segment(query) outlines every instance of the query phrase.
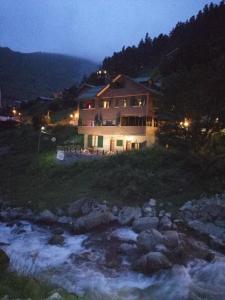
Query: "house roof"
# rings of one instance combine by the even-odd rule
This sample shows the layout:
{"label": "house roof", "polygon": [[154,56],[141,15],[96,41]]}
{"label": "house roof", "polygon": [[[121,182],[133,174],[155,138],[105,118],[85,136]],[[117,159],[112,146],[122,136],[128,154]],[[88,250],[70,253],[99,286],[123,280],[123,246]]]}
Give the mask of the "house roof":
{"label": "house roof", "polygon": [[148,82],[150,80],[149,76],[147,76],[143,77],[131,78],[133,80],[138,83]]}
{"label": "house roof", "polygon": [[103,86],[95,86],[91,87],[87,90],[80,94],[77,99],[80,100],[88,100],[88,99],[96,97],[99,92],[105,87]]}
{"label": "house roof", "polygon": [[[113,83],[117,81],[122,77],[127,78],[127,79],[132,81],[137,85],[138,85],[146,90],[151,93],[157,95],[161,95],[161,93],[156,90],[146,86],[142,83],[145,82],[149,80],[149,78],[145,77],[141,77],[134,79],[130,77],[125,75],[119,74],[119,75],[115,77],[112,81],[112,83]],[[107,90],[111,87],[111,84],[109,84],[104,87],[98,92],[97,96],[100,96]]]}

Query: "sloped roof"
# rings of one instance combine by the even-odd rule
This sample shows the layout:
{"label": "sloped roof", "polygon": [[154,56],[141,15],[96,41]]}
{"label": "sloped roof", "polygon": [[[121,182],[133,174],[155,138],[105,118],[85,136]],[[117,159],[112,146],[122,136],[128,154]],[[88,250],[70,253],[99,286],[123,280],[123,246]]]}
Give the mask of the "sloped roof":
{"label": "sloped roof", "polygon": [[79,100],[83,100],[87,99],[88,101],[88,99],[96,97],[99,92],[105,87],[103,86],[95,86],[91,87],[87,90],[80,94],[77,99]]}
{"label": "sloped roof", "polygon": [[151,79],[150,78],[149,76],[147,76],[143,77],[131,78],[133,80],[138,83],[147,82]]}

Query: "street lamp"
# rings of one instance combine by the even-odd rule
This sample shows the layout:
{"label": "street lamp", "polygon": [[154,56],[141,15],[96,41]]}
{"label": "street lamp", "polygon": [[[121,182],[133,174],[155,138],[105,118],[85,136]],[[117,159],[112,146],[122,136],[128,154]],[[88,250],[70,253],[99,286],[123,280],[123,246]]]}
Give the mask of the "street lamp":
{"label": "street lamp", "polygon": [[45,133],[45,127],[43,126],[42,125],[39,131],[38,143],[37,152],[39,153],[40,152],[40,148],[41,134],[44,133]]}

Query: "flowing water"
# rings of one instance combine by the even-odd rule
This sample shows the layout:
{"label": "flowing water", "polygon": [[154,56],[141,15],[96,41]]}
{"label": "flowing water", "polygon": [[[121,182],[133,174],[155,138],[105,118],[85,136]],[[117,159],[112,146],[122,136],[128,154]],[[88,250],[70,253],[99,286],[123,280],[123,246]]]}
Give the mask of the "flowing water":
{"label": "flowing water", "polygon": [[116,255],[116,250],[123,239],[131,242],[136,240],[137,236],[130,228],[113,228],[101,233],[95,233],[84,235],[72,235],[64,232],[65,242],[63,246],[50,245],[48,242],[52,234],[49,228],[36,225],[23,221],[13,225],[12,224],[0,223],[0,245],[10,257],[11,268],[16,271],[34,276],[57,284],[74,293],[87,296],[91,300],[201,300],[225,300],[225,258],[220,254],[214,261],[210,263],[199,260],[195,260],[191,262],[186,266],[174,266],[171,270],[162,272],[156,275],[151,275],[147,276],[139,273],[133,272],[130,265],[129,257]]}

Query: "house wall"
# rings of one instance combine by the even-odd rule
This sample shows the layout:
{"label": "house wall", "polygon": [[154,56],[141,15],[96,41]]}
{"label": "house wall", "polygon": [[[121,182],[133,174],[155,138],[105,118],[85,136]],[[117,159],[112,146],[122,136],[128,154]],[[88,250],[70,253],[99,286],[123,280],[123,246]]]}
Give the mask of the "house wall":
{"label": "house wall", "polygon": [[[124,135],[100,135],[103,136],[103,147],[98,147],[98,136],[96,135],[92,135],[92,138],[93,148],[97,150],[102,150],[107,151],[105,152],[111,151],[111,147],[112,139],[114,142],[114,150],[119,152],[127,150],[127,143],[129,142],[131,147],[131,145],[132,143],[138,145],[135,147],[139,147],[139,144],[147,142],[146,141],[146,136],[144,135],[132,135],[128,136]],[[84,148],[88,148],[88,134],[85,134],[84,137]],[[121,146],[117,146],[117,140],[123,141],[123,145]]]}

